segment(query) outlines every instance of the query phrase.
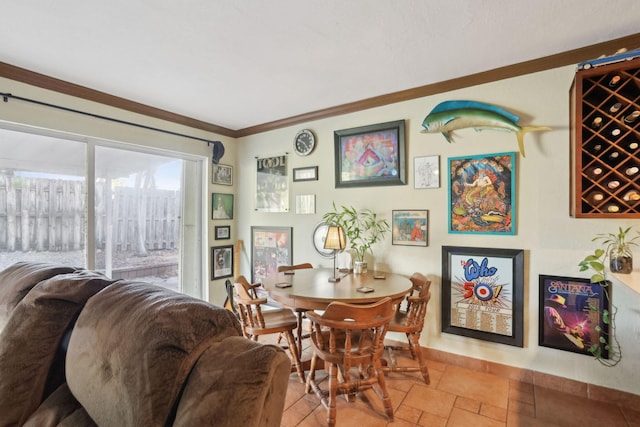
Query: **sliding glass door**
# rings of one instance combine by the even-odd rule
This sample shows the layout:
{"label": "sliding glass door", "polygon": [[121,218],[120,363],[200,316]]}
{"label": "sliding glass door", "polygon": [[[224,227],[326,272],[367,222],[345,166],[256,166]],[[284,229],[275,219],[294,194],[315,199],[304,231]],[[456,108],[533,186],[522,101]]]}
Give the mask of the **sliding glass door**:
{"label": "sliding glass door", "polygon": [[149,149],[99,141],[79,141],[55,134],[43,135],[17,130],[0,129],[0,269],[16,261],[27,260],[53,262],[82,266],[104,272],[109,277],[153,282],[201,298],[206,298],[204,275],[202,192],[203,160],[173,153],[157,152]]}

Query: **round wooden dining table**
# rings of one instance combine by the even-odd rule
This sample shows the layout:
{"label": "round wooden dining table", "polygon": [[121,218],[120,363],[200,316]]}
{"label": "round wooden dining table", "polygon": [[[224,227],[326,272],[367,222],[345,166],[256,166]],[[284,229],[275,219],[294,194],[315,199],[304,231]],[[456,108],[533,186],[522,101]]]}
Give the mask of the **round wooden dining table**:
{"label": "round wooden dining table", "polygon": [[[335,271],[329,268],[296,269],[290,274],[282,272],[269,276],[263,280],[262,284],[274,300],[288,307],[306,310],[324,310],[332,301],[361,304],[376,302],[387,296],[393,300],[401,300],[413,286],[408,276],[378,271],[361,274],[345,273],[334,273],[342,279],[336,282],[329,282]],[[369,288],[374,290],[366,293],[358,291],[358,288]],[[292,285],[288,287],[279,287],[283,284]],[[381,276],[385,278],[375,278]]]}

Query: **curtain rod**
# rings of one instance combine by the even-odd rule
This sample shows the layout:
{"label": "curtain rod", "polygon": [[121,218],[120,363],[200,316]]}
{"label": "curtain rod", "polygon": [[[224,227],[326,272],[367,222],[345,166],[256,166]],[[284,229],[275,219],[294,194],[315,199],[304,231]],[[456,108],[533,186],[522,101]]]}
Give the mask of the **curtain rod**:
{"label": "curtain rod", "polygon": [[136,127],[182,137],[205,142],[209,145],[216,141],[213,141],[172,131],[149,126],[137,123],[131,122],[87,112],[66,107],[41,101],[18,96],[8,93],[4,93],[0,92],[0,95],[3,99],[5,103],[12,99],[18,100],[35,104],[65,111],[79,114],[91,117]]}

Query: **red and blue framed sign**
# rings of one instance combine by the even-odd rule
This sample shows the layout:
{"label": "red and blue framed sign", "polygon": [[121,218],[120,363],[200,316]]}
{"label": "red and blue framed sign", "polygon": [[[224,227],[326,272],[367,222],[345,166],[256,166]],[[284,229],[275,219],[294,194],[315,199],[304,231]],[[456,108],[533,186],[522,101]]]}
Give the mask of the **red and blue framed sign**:
{"label": "red and blue framed sign", "polygon": [[510,345],[523,347],[523,325],[524,251],[517,249],[496,249],[442,246],[442,332]]}

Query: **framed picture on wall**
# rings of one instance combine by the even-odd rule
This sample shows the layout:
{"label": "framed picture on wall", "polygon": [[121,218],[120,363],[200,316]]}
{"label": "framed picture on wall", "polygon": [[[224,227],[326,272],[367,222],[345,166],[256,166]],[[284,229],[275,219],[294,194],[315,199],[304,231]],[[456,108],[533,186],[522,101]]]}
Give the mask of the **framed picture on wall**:
{"label": "framed picture on wall", "polygon": [[428,246],[428,210],[392,210],[392,245],[421,246]]}
{"label": "framed picture on wall", "polygon": [[211,247],[211,280],[215,280],[234,276],[233,275],[233,245],[226,246]]}
{"label": "framed picture on wall", "polygon": [[516,153],[512,152],[448,158],[448,181],[449,210],[448,215],[449,233],[466,233],[512,235],[516,234],[516,217],[515,213],[516,201]]}
{"label": "framed picture on wall", "polygon": [[442,331],[448,333],[510,345],[523,347],[524,255],[524,250],[442,246]]}
{"label": "framed picture on wall", "polygon": [[334,133],[335,159],[335,188],[394,185],[402,185],[406,184],[405,175],[405,120],[399,120],[390,122],[336,131]]}
{"label": "framed picture on wall", "polygon": [[212,184],[230,185],[234,184],[233,183],[233,167],[229,165],[217,164],[213,164],[212,171]]}
{"label": "framed picture on wall", "polygon": [[216,193],[212,193],[212,219],[233,219],[234,203],[234,194]]}
{"label": "framed picture on wall", "polygon": [[440,188],[439,158],[438,155],[431,156],[415,157],[414,160],[414,188],[417,189]]}
{"label": "framed picture on wall", "polygon": [[215,237],[216,240],[226,240],[230,239],[230,226],[226,225],[228,226],[216,226],[214,227]]}
{"label": "framed picture on wall", "polygon": [[277,272],[279,265],[292,265],[292,227],[275,227],[251,226],[251,249],[252,283],[259,283],[266,277]]}
{"label": "framed picture on wall", "polygon": [[602,336],[606,341],[609,337],[609,325],[604,322],[605,310],[610,312],[611,308],[610,302],[611,284],[607,286],[608,291],[599,283],[591,283],[589,279],[544,275],[539,275],[539,345],[576,353],[591,355],[590,348],[593,346],[600,347],[601,357],[605,359],[609,358],[607,347],[599,341]]}

